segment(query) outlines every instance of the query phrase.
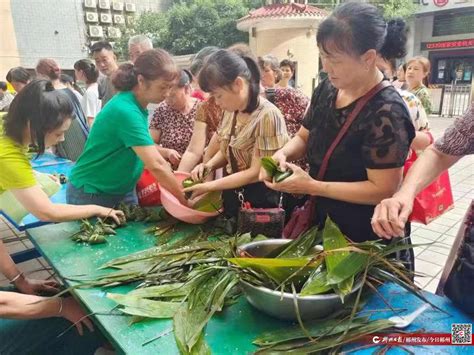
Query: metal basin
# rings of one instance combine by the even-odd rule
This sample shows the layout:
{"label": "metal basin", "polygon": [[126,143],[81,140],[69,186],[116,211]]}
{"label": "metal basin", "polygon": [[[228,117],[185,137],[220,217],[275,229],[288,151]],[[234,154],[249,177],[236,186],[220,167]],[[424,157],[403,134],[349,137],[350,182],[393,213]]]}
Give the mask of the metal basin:
{"label": "metal basin", "polygon": [[[293,294],[269,289],[264,287],[256,287],[242,280],[240,284],[246,298],[250,304],[259,310],[273,317],[285,320],[297,320]],[[343,307],[340,297],[336,294],[323,294],[325,295],[302,296],[296,296],[299,312],[302,319],[306,320],[322,318]],[[253,242],[240,246],[240,249],[256,257],[265,257],[269,253],[278,247],[291,241],[288,239],[272,239],[263,241]],[[360,282],[354,286],[352,293],[344,298],[348,301],[363,284]],[[321,251],[321,246],[315,246],[314,251]]]}

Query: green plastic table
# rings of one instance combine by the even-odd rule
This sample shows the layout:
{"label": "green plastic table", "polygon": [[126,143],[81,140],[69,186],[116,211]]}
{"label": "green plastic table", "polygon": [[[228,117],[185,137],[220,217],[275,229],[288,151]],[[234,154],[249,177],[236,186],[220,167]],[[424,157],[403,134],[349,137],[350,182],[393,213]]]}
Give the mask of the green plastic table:
{"label": "green plastic table", "polygon": [[[112,259],[154,246],[154,237],[143,232],[148,227],[138,223],[131,223],[126,227],[117,230],[118,234],[108,238],[108,243],[90,246],[76,244],[68,237],[79,228],[79,222],[68,222],[29,229],[27,233],[32,241],[56,271],[61,278],[77,276],[89,276],[107,272],[97,268]],[[133,354],[179,354],[172,334],[172,320],[151,320],[130,325],[131,317],[122,315],[116,310],[110,314],[116,303],[106,298],[104,288],[91,289],[75,289],[72,293],[87,309],[98,314],[91,316],[94,322],[120,353]],[[238,303],[229,307],[213,317],[206,327],[206,340],[211,348],[213,354],[250,354],[257,349],[252,343],[253,339],[264,331],[281,328],[289,324],[267,316],[253,309],[242,296]],[[446,311],[449,315],[429,309],[405,330],[412,331],[423,328],[427,331],[449,333],[451,323],[472,323],[472,319],[455,308],[448,299],[426,293],[432,302]],[[380,287],[379,292],[397,308],[402,308],[410,312],[417,308],[420,304],[419,300],[394,284],[388,284]],[[453,354],[472,354],[474,346],[438,347],[417,346],[408,348],[415,353],[429,353],[436,351]],[[366,310],[386,308],[379,296],[374,295],[366,306]],[[136,286],[128,285],[108,289],[115,293],[126,293]],[[392,347],[387,354],[405,354],[404,350]],[[387,318],[394,314],[390,311],[375,313],[380,317]],[[364,350],[356,351],[357,354],[369,354],[376,350],[371,348]],[[163,333],[167,334],[143,346],[143,344]],[[67,285],[75,284],[66,280]]]}

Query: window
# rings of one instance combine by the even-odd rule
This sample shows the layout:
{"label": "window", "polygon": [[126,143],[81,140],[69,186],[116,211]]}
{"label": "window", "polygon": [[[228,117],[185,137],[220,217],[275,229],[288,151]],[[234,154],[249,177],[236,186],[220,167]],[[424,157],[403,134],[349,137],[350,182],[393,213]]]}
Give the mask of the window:
{"label": "window", "polygon": [[443,14],[434,16],[433,31],[433,37],[440,36],[452,35],[461,34],[474,33],[474,11],[470,11],[468,12],[452,14]]}

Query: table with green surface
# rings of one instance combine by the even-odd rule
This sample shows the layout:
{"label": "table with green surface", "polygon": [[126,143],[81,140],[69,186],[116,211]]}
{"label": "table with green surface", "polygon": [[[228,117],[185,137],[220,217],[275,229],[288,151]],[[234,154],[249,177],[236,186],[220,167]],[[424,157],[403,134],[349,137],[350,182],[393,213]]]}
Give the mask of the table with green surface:
{"label": "table with green surface", "polygon": [[[79,229],[79,222],[69,222],[28,229],[27,234],[58,274],[69,285],[74,284],[66,279],[70,277],[88,277],[112,271],[97,269],[104,263],[115,258],[153,247],[156,239],[151,235],[145,233],[146,225],[132,222],[125,227],[117,230],[118,235],[109,237],[107,243],[89,246],[75,244],[69,236]],[[72,290],[73,295],[91,312],[98,313],[91,317],[96,325],[111,342],[120,353],[134,354],[179,354],[172,331],[172,320],[152,320],[131,324],[132,317],[121,315],[114,302],[106,297],[106,290],[99,288]],[[279,329],[289,324],[270,317],[254,309],[241,297],[238,303],[226,308],[211,319],[205,330],[206,340],[214,354],[247,354],[258,349],[252,343],[256,336],[267,330]],[[429,293],[424,293],[431,301],[447,313],[429,310],[417,318],[406,331],[415,331],[419,328],[429,332],[449,333],[451,323],[472,323],[472,319],[456,309],[449,300]],[[421,301],[395,284],[387,284],[378,289],[384,300],[376,295],[372,296],[365,308],[366,311],[386,309],[385,300],[389,300],[395,309],[405,309],[408,313],[419,307]],[[429,353],[434,350],[452,354],[472,354],[473,346],[451,346],[441,347],[417,346],[409,348],[416,353]],[[118,293],[126,293],[134,288],[136,284],[107,289],[107,291]],[[387,318],[393,315],[393,311],[375,312],[376,318]],[[387,354],[404,354],[406,350],[391,348]],[[372,353],[375,349],[371,348],[354,352],[363,355]],[[166,334],[147,344],[143,344],[161,334]]]}
{"label": "table with green surface", "polygon": [[[108,271],[97,269],[109,260],[154,246],[155,237],[144,232],[149,225],[131,222],[127,227],[118,229],[116,236],[109,237],[107,243],[96,245],[77,245],[68,237],[79,229],[79,222],[69,222],[29,229],[27,233],[35,245],[61,278],[97,275]],[[120,352],[130,354],[179,354],[172,332],[168,332],[172,327],[172,320],[151,320],[130,325],[131,316],[118,316],[118,311],[114,310],[112,315],[106,315],[117,305],[113,301],[107,298],[104,289],[98,288],[73,290],[73,295],[91,312],[101,313],[92,317],[95,324]],[[239,302],[213,317],[206,327],[206,339],[214,354],[242,354],[251,352],[258,349],[251,344],[255,336],[268,329],[274,329],[280,325],[286,324],[254,310],[243,297]],[[134,288],[136,284],[109,289],[115,293],[126,293]],[[142,344],[162,333],[168,334],[144,346]],[[75,284],[66,280],[67,285]]]}

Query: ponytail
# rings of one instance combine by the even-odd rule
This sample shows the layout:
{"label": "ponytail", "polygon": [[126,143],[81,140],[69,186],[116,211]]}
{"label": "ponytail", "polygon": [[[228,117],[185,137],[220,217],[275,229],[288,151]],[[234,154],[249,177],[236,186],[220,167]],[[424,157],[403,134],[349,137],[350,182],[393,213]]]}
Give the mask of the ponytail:
{"label": "ponytail", "polygon": [[258,66],[256,62],[251,58],[247,56],[243,56],[242,58],[245,62],[250,72],[250,75],[248,79],[249,83],[249,93],[248,104],[243,113],[251,113],[257,108],[259,103],[260,87],[260,71]]}
{"label": "ponytail", "polygon": [[406,53],[406,46],[408,29],[404,20],[400,18],[388,21],[387,26],[385,39],[382,47],[380,50],[380,56],[383,58],[388,60],[393,59],[397,59],[405,57]]}

